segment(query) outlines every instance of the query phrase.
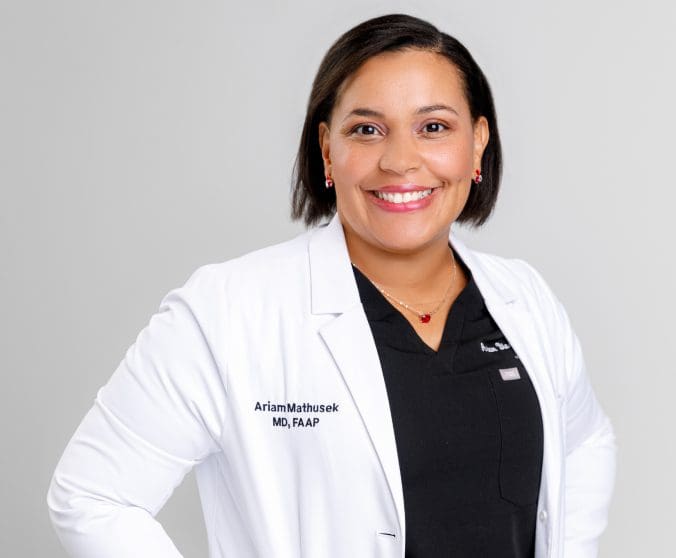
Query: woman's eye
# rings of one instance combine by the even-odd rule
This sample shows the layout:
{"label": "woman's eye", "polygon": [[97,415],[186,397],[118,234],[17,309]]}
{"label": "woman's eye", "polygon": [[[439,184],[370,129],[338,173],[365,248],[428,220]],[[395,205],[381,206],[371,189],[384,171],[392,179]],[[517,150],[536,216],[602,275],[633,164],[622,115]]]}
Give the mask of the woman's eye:
{"label": "woman's eye", "polygon": [[365,135],[375,135],[378,131],[376,127],[372,125],[366,124],[361,125],[357,126],[353,129],[353,133],[364,136]]}
{"label": "woman's eye", "polygon": [[446,129],[446,126],[438,122],[433,122],[425,125],[423,128],[426,133],[437,133],[442,131]]}

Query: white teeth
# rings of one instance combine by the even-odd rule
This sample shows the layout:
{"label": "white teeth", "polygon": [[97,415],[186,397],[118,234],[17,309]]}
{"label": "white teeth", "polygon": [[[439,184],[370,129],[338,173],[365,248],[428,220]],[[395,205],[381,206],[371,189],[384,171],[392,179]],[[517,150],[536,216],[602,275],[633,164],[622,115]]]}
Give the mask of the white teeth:
{"label": "white teeth", "polygon": [[419,191],[402,193],[399,192],[393,193],[374,191],[374,194],[379,198],[392,203],[405,203],[422,199],[426,197],[432,193],[432,189]]}

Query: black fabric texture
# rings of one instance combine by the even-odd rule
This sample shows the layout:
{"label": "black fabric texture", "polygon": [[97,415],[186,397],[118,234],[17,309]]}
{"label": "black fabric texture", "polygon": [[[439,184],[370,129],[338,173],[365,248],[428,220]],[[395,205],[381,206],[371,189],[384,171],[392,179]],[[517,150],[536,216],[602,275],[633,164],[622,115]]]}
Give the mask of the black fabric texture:
{"label": "black fabric texture", "polygon": [[[357,268],[353,268],[362,303],[371,328],[383,371],[394,428],[404,493],[406,525],[406,558],[464,557],[471,558],[532,558],[543,451],[543,431],[539,403],[527,371],[491,316],[468,268],[455,256],[470,281],[456,299],[446,319],[438,352],[426,345],[404,317]],[[431,320],[444,319],[436,313]]]}

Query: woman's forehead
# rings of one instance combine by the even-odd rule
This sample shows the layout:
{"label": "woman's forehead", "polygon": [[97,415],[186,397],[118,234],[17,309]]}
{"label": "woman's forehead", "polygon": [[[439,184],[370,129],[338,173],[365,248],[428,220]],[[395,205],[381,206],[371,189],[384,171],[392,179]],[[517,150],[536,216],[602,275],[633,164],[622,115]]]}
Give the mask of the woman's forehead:
{"label": "woman's forehead", "polygon": [[395,110],[417,111],[424,107],[443,105],[453,107],[459,114],[468,110],[461,73],[446,57],[435,52],[419,50],[407,50],[381,53],[369,59],[341,84],[338,91],[334,112],[349,113],[362,108],[366,108],[380,112]]}

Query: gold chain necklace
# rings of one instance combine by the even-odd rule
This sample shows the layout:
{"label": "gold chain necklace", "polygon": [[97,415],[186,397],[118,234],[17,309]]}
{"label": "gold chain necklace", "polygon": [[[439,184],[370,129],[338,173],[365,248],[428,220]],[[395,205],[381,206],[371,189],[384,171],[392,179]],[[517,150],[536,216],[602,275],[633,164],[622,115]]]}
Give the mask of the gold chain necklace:
{"label": "gold chain necklace", "polygon": [[425,324],[430,322],[431,318],[442,306],[446,301],[451,288],[455,282],[456,272],[456,263],[453,252],[451,249],[451,253],[453,264],[451,280],[442,300],[435,308],[428,312],[422,312],[413,308],[405,302],[398,299],[389,293],[379,285],[368,277],[359,267],[352,263],[352,265],[360,271],[379,291],[383,295],[409,311],[417,315],[420,320],[420,322]]}

